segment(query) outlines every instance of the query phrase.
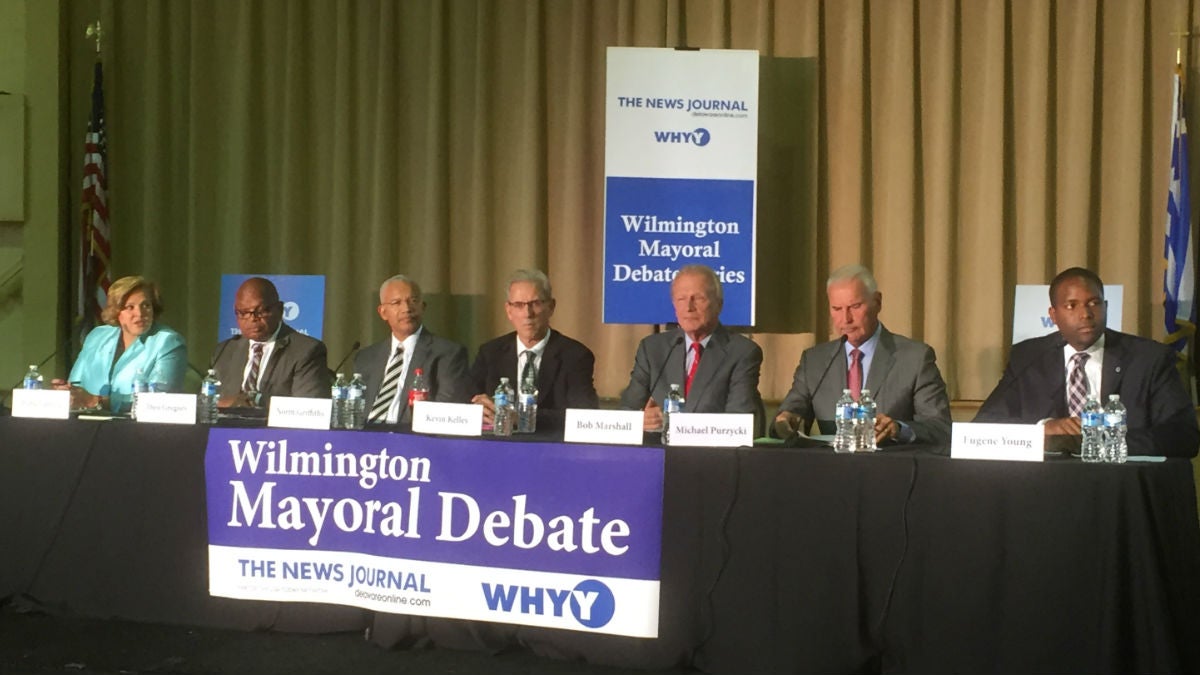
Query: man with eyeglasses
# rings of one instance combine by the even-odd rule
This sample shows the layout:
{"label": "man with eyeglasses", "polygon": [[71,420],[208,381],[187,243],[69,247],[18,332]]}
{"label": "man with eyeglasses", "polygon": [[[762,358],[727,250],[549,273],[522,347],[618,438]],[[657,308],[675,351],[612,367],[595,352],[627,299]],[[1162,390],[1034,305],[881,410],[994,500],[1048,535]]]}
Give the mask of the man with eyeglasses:
{"label": "man with eyeglasses", "polygon": [[505,313],[514,330],[481,345],[470,373],[476,395],[470,401],[483,405],[485,423],[493,422],[495,407],[491,395],[502,377],[507,377],[515,392],[526,377],[532,377],[538,390],[538,428],[561,428],[566,408],[598,408],[599,400],[593,383],[595,357],[587,346],[549,327],[556,305],[548,278],[541,270],[518,269],[512,274],[508,282]]}
{"label": "man with eyeglasses", "polygon": [[247,280],[239,287],[234,300],[234,311],[241,334],[217,344],[212,365],[222,383],[222,394],[218,403],[219,407],[263,407],[270,396],[287,396],[325,398],[331,396],[326,346],[320,341],[294,330],[282,321],[283,304],[273,283],[265,278],[255,277]]}
{"label": "man with eyeglasses", "polygon": [[367,423],[372,425],[385,424],[412,423],[409,396],[417,368],[423,371],[428,388],[428,401],[465,403],[467,399],[467,352],[464,346],[436,335],[422,325],[425,306],[420,286],[413,280],[403,275],[396,275],[383,282],[379,292],[380,302],[376,311],[390,329],[390,337],[361,350],[355,357],[355,371],[363,375],[366,386]]}
{"label": "man with eyeglasses", "polygon": [[1002,377],[977,414],[975,422],[1042,424],[1049,444],[1078,447],[1081,430],[1080,412],[1088,397],[1096,397],[1103,405],[1110,394],[1118,394],[1127,409],[1127,441],[1130,454],[1195,457],[1200,438],[1195,411],[1176,367],[1176,354],[1167,346],[1150,340],[1106,328],[1107,308],[1103,283],[1097,274],[1085,268],[1073,267],[1062,272],[1051,282],[1049,315],[1059,330],[1055,333],[1023,341],[1012,347],[1009,363]]}

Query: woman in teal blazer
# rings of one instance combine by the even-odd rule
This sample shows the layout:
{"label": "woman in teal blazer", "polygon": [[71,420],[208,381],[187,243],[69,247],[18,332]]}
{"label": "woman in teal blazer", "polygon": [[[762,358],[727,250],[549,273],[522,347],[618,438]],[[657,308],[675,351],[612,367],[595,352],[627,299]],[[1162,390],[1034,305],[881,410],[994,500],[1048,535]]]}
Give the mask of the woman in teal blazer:
{"label": "woman in teal blazer", "polygon": [[55,380],[53,384],[60,389],[70,388],[73,409],[101,408],[116,412],[127,411],[131,407],[133,384],[139,372],[159,391],[181,392],[187,361],[185,342],[179,334],[155,320],[164,311],[158,285],[137,275],[119,279],[111,284],[107,296],[107,303],[101,318],[108,325],[98,326],[89,332],[67,382]]}

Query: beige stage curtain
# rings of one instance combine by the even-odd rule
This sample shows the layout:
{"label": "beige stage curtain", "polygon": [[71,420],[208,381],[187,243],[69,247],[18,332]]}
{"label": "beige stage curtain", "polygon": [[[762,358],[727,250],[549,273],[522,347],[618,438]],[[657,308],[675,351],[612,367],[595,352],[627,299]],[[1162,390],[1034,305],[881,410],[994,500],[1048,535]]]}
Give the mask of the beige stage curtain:
{"label": "beige stage curtain", "polygon": [[334,362],[358,339],[367,344],[386,334],[374,311],[378,283],[396,272],[419,279],[428,295],[427,327],[469,346],[509,329],[503,317],[503,280],[517,266],[537,266],[550,273],[559,303],[554,325],[593,347],[601,396],[618,396],[646,327],[601,324],[605,52],[607,46],[739,48],[811,65],[810,96],[796,104],[804,154],[794,173],[767,164],[772,179],[801,188],[788,210],[766,209],[758,228],[768,244],[758,312],[775,332],[755,335],[766,351],[761,390],[768,400],[783,397],[801,349],[829,335],[822,280],[837,265],[859,261],[875,269],[884,295],[884,323],[935,346],[952,399],[982,399],[997,381],[1008,351],[1014,283],[1045,283],[1059,268],[1084,264],[1125,289],[1125,330],[1162,337],[1161,280],[1175,31],[1186,30],[1193,10],[1188,0],[818,0],[672,1],[72,0],[68,17],[72,157],[80,157],[91,56],[82,28],[99,13],[105,24],[114,268],[118,274],[143,273],[162,282],[169,307],[164,319],[187,335],[192,362],[203,369],[215,341],[221,272],[315,273],[327,275],[326,339]]}

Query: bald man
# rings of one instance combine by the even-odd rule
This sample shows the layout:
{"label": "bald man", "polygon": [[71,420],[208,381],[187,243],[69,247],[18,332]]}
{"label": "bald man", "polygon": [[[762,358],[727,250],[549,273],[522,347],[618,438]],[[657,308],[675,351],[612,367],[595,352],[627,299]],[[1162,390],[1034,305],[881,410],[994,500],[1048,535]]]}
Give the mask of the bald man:
{"label": "bald man", "polygon": [[331,385],[327,361],[327,350],[322,342],[294,330],[282,322],[283,304],[273,283],[265,278],[255,277],[245,281],[235,294],[234,311],[241,334],[218,344],[214,353],[213,367],[222,383],[222,393],[218,407],[240,407],[263,406],[271,396],[285,396],[329,398]]}

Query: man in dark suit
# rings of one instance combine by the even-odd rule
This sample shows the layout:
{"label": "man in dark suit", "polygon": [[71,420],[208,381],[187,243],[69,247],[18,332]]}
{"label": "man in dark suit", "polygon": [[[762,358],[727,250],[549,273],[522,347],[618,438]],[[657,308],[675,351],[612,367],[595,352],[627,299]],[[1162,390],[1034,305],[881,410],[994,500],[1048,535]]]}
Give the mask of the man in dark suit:
{"label": "man in dark suit", "polygon": [[624,409],[643,409],[645,430],[656,430],[662,427],[661,401],[668,395],[671,384],[678,384],[685,393],[684,412],[735,413],[754,413],[758,419],[762,403],[757,389],[763,356],[761,348],[746,337],[730,332],[718,322],[723,303],[723,294],[720,281],[712,269],[702,265],[686,265],[678,272],[671,284],[671,295],[678,327],[672,330],[647,336],[639,344],[629,382],[619,399]]}
{"label": "man in dark suit", "polygon": [[255,277],[245,281],[235,294],[234,311],[241,334],[218,344],[214,353],[213,367],[222,383],[222,393],[218,405],[222,407],[246,407],[263,405],[270,396],[330,397],[330,385],[326,347],[322,342],[294,330],[282,322],[283,304],[273,283],[265,278]]}
{"label": "man in dark suit", "polygon": [[1106,328],[1107,308],[1102,280],[1091,270],[1075,267],[1063,271],[1051,282],[1049,315],[1059,330],[1053,334],[1024,341],[1012,347],[1009,363],[1001,379],[976,416],[975,422],[1043,423],[1048,444],[1072,444],[1078,448],[1081,425],[1078,409],[1087,397],[1095,397],[1104,404],[1110,394],[1118,394],[1127,409],[1129,454],[1195,457],[1200,437],[1194,406],[1175,367],[1176,357],[1171,348],[1150,340]]}
{"label": "man in dark suit", "polygon": [[888,331],[877,319],[882,307],[882,295],[871,272],[861,265],[848,265],[835,270],[827,281],[827,295],[832,323],[840,338],[805,350],[795,371],[792,388],[782,402],[774,424],[775,434],[784,438],[798,431],[807,431],[815,419],[823,433],[832,433],[835,404],[846,388],[856,397],[861,389],[868,389],[877,407],[875,433],[877,442],[946,444],[950,438],[951,419],[948,399],[933,349],[926,344]]}
{"label": "man in dark suit", "polygon": [[532,377],[538,390],[538,424],[557,428],[562,425],[565,408],[597,408],[599,403],[593,380],[594,355],[585,345],[549,327],[556,305],[547,276],[542,271],[520,269],[510,277],[505,308],[506,316],[516,330],[482,344],[469,374],[476,393],[471,402],[484,405],[484,422],[493,422],[495,406],[490,394],[495,390],[501,377],[507,377],[516,392],[526,377]]}
{"label": "man in dark suit", "polygon": [[366,385],[365,396],[369,424],[390,424],[411,422],[410,392],[418,369],[422,370],[428,389],[428,401],[466,403],[469,396],[467,380],[467,352],[464,346],[433,334],[421,324],[425,305],[419,284],[403,275],[396,275],[383,282],[380,289],[379,317],[390,327],[390,337],[361,350],[355,357],[355,372],[362,373]]}

